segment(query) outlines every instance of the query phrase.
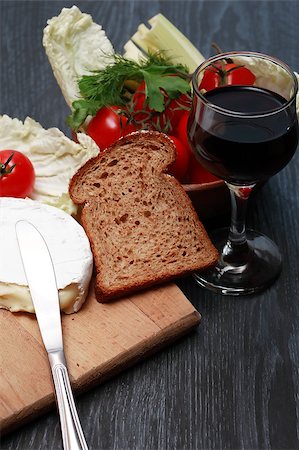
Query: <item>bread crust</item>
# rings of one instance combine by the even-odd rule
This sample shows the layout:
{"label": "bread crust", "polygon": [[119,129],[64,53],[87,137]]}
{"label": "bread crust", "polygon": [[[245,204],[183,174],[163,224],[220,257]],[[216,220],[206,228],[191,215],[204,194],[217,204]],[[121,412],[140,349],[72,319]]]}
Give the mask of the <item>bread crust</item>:
{"label": "bread crust", "polygon": [[133,139],[138,139],[141,135],[149,138],[154,137],[159,140],[163,141],[172,147],[173,151],[173,155],[170,162],[165,167],[163,171],[165,173],[173,161],[174,163],[176,156],[176,150],[175,146],[173,142],[166,134],[155,131],[140,130],[140,131],[133,132],[121,138],[109,147],[100,152],[98,155],[88,160],[73,176],[70,181],[69,186],[69,193],[72,199],[75,204],[80,205],[84,207],[86,200],[82,200],[75,195],[74,190],[75,186],[79,180],[96,162],[101,160],[107,153],[111,153],[114,149],[120,146],[125,144]]}
{"label": "bread crust", "polygon": [[[106,302],[119,297],[133,293],[139,290],[183,276],[187,275],[195,271],[209,268],[217,262],[219,254],[210,241],[206,232],[197,215],[190,199],[178,181],[173,177],[165,173],[168,167],[174,160],[176,151],[173,143],[165,134],[149,131],[144,132],[136,132],[122,138],[98,156],[88,161],[72,178],[69,188],[71,198],[77,204],[82,206],[81,222],[89,238],[95,262],[96,274],[95,292],[98,302]],[[144,138],[147,142],[153,139],[156,144],[163,143],[167,148],[168,160],[159,167],[158,174],[161,178],[161,184],[165,182],[169,189],[165,195],[175,193],[176,197],[175,201],[179,204],[182,209],[187,211],[191,229],[198,227],[196,234],[200,235],[202,247],[207,256],[186,262],[186,259],[178,260],[176,265],[162,264],[159,270],[154,271],[145,266],[141,276],[137,273],[125,282],[116,280],[109,287],[103,280],[103,275],[108,269],[103,261],[103,253],[93,234],[92,213],[98,198],[90,187],[89,196],[83,192],[82,184],[89,172],[107,156],[109,157],[131,143],[135,145]],[[117,211],[118,205],[116,201],[112,206]],[[179,225],[174,224],[168,225],[174,229]],[[163,239],[160,243],[163,247]]]}

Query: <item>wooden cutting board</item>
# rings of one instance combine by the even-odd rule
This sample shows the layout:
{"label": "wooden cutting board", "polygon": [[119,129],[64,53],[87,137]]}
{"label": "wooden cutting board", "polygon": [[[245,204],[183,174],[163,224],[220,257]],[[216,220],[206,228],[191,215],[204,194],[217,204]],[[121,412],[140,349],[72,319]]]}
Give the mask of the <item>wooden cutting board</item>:
{"label": "wooden cutting board", "polygon": [[[78,393],[99,383],[183,335],[199,323],[201,317],[175,284],[170,284],[146,291],[111,303],[101,304],[96,301],[92,287],[87,301],[78,314],[62,315],[62,322],[65,352],[74,391]],[[34,418],[55,405],[55,399],[48,360],[34,315],[22,313],[14,314],[4,310],[0,310],[0,425],[0,429],[4,433]]]}

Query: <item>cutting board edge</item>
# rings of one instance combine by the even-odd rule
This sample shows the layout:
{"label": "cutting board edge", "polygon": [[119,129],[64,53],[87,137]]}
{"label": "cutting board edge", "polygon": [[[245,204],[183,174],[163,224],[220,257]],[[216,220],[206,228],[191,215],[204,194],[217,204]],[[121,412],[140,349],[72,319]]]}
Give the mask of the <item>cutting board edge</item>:
{"label": "cutting board edge", "polygon": [[[123,359],[119,365],[115,366],[114,362],[116,358],[113,358],[105,364],[111,366],[111,370],[103,376],[99,375],[98,370],[92,370],[72,384],[75,395],[79,395],[99,385],[140,361],[166,347],[197,327],[200,323],[201,317],[200,313],[194,309],[191,313],[181,318],[176,322],[162,329],[153,335],[151,339],[147,341],[147,346],[140,351],[143,341],[140,342],[132,348],[127,350],[123,355]],[[38,400],[39,405],[37,407],[36,403],[29,405],[23,409],[8,417],[3,419],[0,423],[1,436],[3,436],[32,421],[38,416],[43,415],[52,410],[55,403],[54,390],[52,395],[48,395],[43,398]],[[77,384],[80,381],[82,384],[79,388]]]}
{"label": "cutting board edge", "polygon": [[72,382],[75,392],[80,394],[90,388],[102,383],[138,362],[151,355],[187,334],[190,331],[198,326],[202,317],[198,311],[194,310],[194,311],[167,327],[161,329],[152,335],[151,339],[146,339],[146,347],[144,347],[144,341],[140,341],[138,344],[124,352],[121,363],[116,367],[114,363],[117,358],[113,358],[104,365],[109,371],[103,376],[98,376],[97,370],[92,370],[80,378],[81,386],[78,388],[79,379],[74,383]]}

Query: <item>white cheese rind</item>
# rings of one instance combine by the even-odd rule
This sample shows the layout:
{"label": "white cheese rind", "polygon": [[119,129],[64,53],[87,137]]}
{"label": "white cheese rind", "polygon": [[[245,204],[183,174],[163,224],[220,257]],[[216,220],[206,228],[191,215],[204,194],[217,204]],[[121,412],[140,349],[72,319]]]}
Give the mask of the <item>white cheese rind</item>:
{"label": "white cheese rind", "polygon": [[[34,313],[34,307],[28,286],[21,286],[14,283],[0,283],[0,308],[6,309],[12,312],[25,312]],[[70,314],[78,311],[84,302],[86,296],[79,296],[78,284],[72,284],[58,291],[60,307],[65,313]]]}
{"label": "white cheese rind", "polygon": [[18,150],[25,154],[33,164],[36,178],[31,198],[60,208],[70,214],[76,215],[77,208],[70,198],[68,192],[68,188],[70,179],[85,162],[99,153],[99,148],[89,136],[85,135],[83,139],[80,138],[80,144],[76,143],[68,138],[58,128],[52,128],[45,130],[39,123],[28,117],[23,122],[15,118],[13,119],[6,115],[0,116],[0,149],[5,149]]}
{"label": "white cheese rind", "polygon": [[[65,306],[69,312],[78,310],[84,301],[88,292],[88,288],[92,273],[93,260],[89,242],[84,230],[78,222],[60,209],[28,199],[0,198],[0,224],[1,246],[0,271],[0,285],[6,285],[6,291],[8,290],[7,286],[16,285],[21,287],[28,286],[20,254],[15,231],[15,225],[18,220],[28,220],[36,226],[46,240],[54,265],[58,290],[67,289],[71,294],[71,301],[68,296]],[[1,288],[0,290],[0,303],[5,306],[5,296],[1,297]]]}

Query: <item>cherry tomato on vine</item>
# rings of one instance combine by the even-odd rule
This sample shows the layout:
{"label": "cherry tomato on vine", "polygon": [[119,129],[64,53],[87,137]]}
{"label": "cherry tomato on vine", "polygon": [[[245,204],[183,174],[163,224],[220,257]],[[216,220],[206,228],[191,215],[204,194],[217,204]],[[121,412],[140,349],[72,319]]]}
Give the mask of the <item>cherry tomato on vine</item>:
{"label": "cherry tomato on vine", "polygon": [[176,130],[176,134],[185,147],[188,149],[190,154],[192,154],[192,151],[188,140],[187,127],[189,116],[189,112],[187,111],[185,111],[180,120],[177,126]]}
{"label": "cherry tomato on vine", "polygon": [[[153,112],[154,111],[150,110],[147,104],[146,99],[146,86],[144,81],[140,83],[140,84],[137,88],[132,98],[132,111],[133,119],[138,122],[141,122],[149,120]],[[142,128],[142,123],[140,123],[139,125],[138,123],[138,128]]]}
{"label": "cherry tomato on vine", "polygon": [[128,119],[124,115],[118,114],[119,108],[115,106],[110,106],[108,107],[102,107],[92,119],[88,125],[87,130],[87,134],[94,140],[101,150],[105,149],[115,142],[121,137],[126,135],[137,130],[132,124],[128,123]]}
{"label": "cherry tomato on vine", "polygon": [[204,168],[201,165],[196,159],[193,155],[193,158],[191,159],[190,170],[190,184],[197,184],[210,183],[215,181],[219,181],[219,178],[218,178],[209,172]]}
{"label": "cherry tomato on vine", "polygon": [[[189,115],[189,111],[191,107],[191,100],[187,95],[183,94],[181,94],[177,99],[173,99],[170,103],[166,110],[166,116],[170,121],[173,129],[174,128],[175,128],[182,118],[186,113]],[[188,111],[186,109],[187,107]]]}
{"label": "cherry tomato on vine", "polygon": [[153,129],[157,129],[163,131],[173,133],[175,127],[185,112],[187,107],[189,109],[191,105],[191,100],[187,95],[181,94],[178,98],[170,100],[165,94],[164,102],[166,107],[164,111],[159,113],[149,108],[146,99],[146,86],[144,80],[138,87],[132,98],[133,110],[133,116],[135,120],[139,122],[139,128],[142,128],[143,123],[153,124]]}
{"label": "cherry tomato on vine", "polygon": [[187,150],[188,148],[189,156],[188,178],[187,182],[191,184],[197,184],[206,183],[218,180],[215,176],[205,170],[200,164],[195,157],[193,153],[190,145],[188,139],[187,130],[187,126],[189,117],[189,113],[185,112],[178,125],[177,130],[177,136],[184,146]]}
{"label": "cherry tomato on vine", "polygon": [[220,64],[213,67],[208,67],[205,71],[201,82],[198,88],[208,91],[223,85],[253,85],[256,79],[253,73],[246,67],[231,63],[226,63],[223,68]]}
{"label": "cherry tomato on vine", "polygon": [[178,181],[182,182],[185,175],[187,171],[189,163],[189,150],[183,144],[176,136],[169,136],[169,137],[174,143],[176,148],[177,154],[176,159],[173,164],[169,167],[168,172],[175,177]]}
{"label": "cherry tomato on vine", "polygon": [[33,166],[31,162],[26,155],[16,150],[0,150],[0,197],[13,197],[24,198],[30,195],[33,189],[35,180],[35,174]]}
{"label": "cherry tomato on vine", "polygon": [[236,64],[234,64],[230,63],[226,65],[227,79],[229,85],[233,84],[234,85],[253,85],[256,79],[254,75],[248,68],[244,67],[238,67],[238,69]]}

